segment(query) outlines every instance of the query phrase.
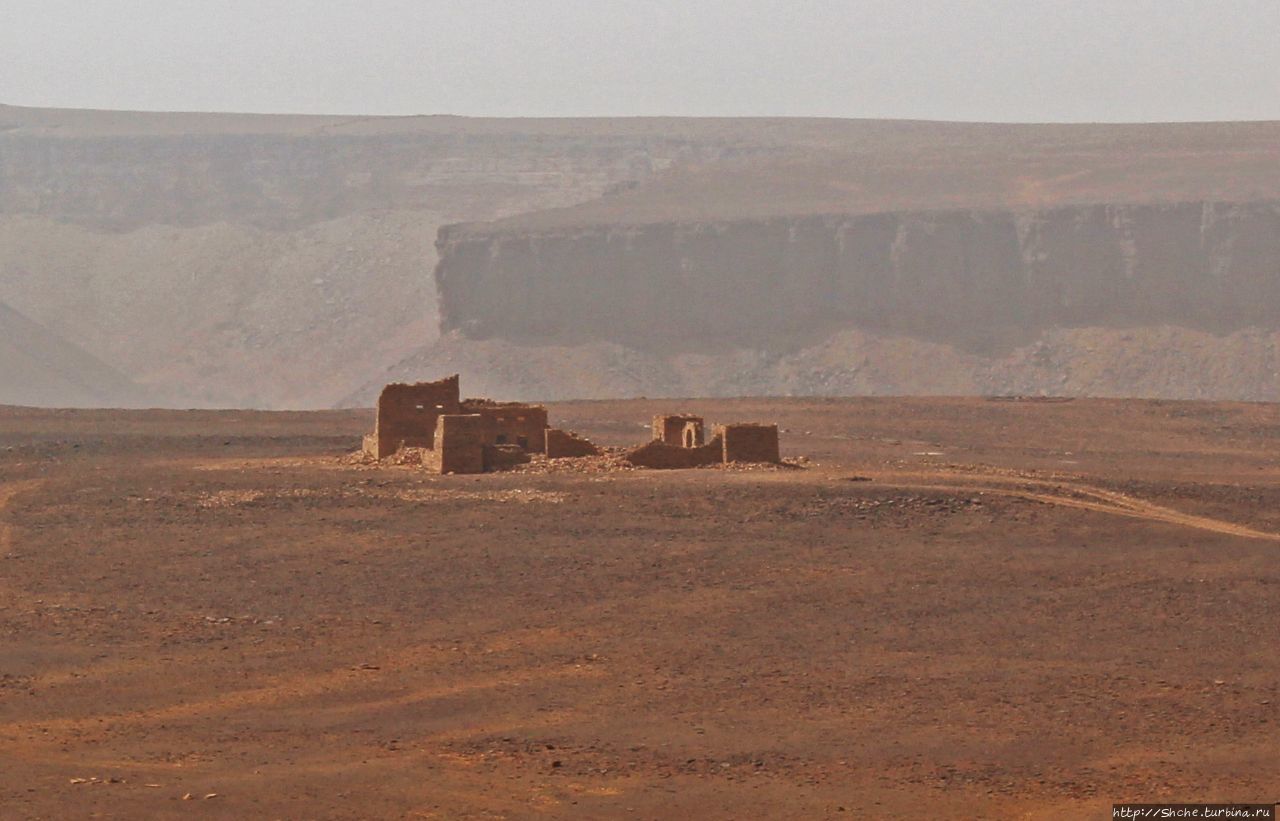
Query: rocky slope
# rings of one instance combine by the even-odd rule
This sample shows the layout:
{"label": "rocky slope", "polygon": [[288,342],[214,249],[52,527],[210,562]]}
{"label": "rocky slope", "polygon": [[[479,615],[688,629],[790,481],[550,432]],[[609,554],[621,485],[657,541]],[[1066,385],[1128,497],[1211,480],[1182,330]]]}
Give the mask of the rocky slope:
{"label": "rocky slope", "polygon": [[77,407],[138,407],[149,403],[146,394],[122,375],[86,351],[71,344],[4,304],[0,303],[0,391],[0,404],[39,406],[54,404]]}
{"label": "rocky slope", "polygon": [[837,396],[874,395],[1089,396],[1280,401],[1280,332],[1253,327],[1223,335],[1164,324],[1130,329],[1093,327],[1048,329],[1032,341],[1009,350],[980,354],[948,344],[854,329],[837,332],[813,345],[783,353],[756,348],[666,354],[602,342],[568,345],[529,345],[500,340],[469,340],[454,331],[375,376],[343,400],[344,407],[369,406],[387,381],[410,381],[453,372],[466,373],[471,392],[503,398],[548,399],[630,397]]}

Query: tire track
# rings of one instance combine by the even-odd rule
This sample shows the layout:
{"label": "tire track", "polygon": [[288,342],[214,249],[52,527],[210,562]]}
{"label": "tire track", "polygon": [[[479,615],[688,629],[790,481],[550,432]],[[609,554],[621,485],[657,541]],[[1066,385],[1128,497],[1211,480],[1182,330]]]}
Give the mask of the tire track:
{"label": "tire track", "polygon": [[12,482],[0,486],[0,555],[11,553],[13,542],[13,528],[5,516],[9,504],[14,497],[22,493],[32,490],[41,485],[45,481],[37,479]]}
{"label": "tire track", "polygon": [[[1091,486],[1081,481],[1060,479],[1047,480],[1019,474],[1008,475],[980,470],[969,472],[959,470],[882,474],[881,481],[896,486],[945,491],[977,491],[1054,505],[1161,523],[1243,538],[1280,542],[1280,533],[1264,531],[1233,522],[1183,512],[1124,494]],[[903,481],[917,478],[923,481]]]}
{"label": "tire track", "polygon": [[[0,485],[0,562],[13,554],[14,540],[14,529],[6,517],[7,509],[13,498],[20,494],[34,489],[43,484],[45,480],[23,480]],[[0,612],[11,604],[16,587],[11,574],[0,572]]]}

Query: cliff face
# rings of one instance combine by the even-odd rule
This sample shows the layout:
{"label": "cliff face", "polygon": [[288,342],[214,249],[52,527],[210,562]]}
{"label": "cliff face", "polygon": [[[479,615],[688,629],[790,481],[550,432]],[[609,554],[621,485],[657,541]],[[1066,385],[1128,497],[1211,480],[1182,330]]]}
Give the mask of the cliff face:
{"label": "cliff face", "polygon": [[780,352],[800,350],[848,328],[945,344],[982,355],[1007,352],[1053,328],[1173,326],[1222,333],[1253,327],[1280,328],[1280,202],[1260,202],[1072,206],[1028,211],[959,211],[799,217],[720,223],[685,223],[568,228],[532,233],[443,228],[436,274],[443,328],[476,339],[502,339],[524,344],[616,343],[639,350],[666,353],[752,349]]}

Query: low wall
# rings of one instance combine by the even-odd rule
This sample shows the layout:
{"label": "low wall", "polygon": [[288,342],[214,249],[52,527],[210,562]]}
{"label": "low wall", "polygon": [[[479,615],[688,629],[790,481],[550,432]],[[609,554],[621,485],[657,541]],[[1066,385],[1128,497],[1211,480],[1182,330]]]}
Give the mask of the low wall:
{"label": "low wall", "polygon": [[571,432],[547,427],[545,431],[545,452],[547,457],[552,459],[592,456],[601,454],[600,448],[590,441]]}
{"label": "low wall", "polygon": [[723,444],[718,436],[702,447],[688,448],[671,445],[655,440],[638,447],[627,453],[625,458],[630,464],[640,467],[659,469],[677,469],[701,467],[717,464],[723,461]]}

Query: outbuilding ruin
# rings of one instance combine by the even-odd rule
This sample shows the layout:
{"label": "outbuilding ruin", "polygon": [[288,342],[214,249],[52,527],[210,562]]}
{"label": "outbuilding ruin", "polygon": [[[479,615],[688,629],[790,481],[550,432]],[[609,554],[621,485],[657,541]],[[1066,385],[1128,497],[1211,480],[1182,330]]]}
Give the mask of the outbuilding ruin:
{"label": "outbuilding ruin", "polygon": [[[469,474],[505,469],[531,460],[536,453],[551,459],[595,456],[604,453],[598,445],[574,433],[550,427],[547,409],[540,405],[461,397],[458,374],[433,382],[387,384],[379,397],[373,432],[363,438],[363,455],[372,460],[387,459],[406,449],[416,449],[425,468],[442,473]],[[652,441],[624,452],[623,460],[633,466],[664,469],[700,467],[733,462],[780,462],[777,425],[739,423],[717,426],[710,441],[704,441],[706,427],[703,417],[689,414],[657,415],[652,420]]]}
{"label": "outbuilding ruin", "polygon": [[716,426],[710,441],[703,443],[705,424],[703,417],[684,414],[654,416],[651,441],[627,453],[627,460],[637,466],[663,469],[699,467],[731,463],[781,463],[777,424],[736,423]]}

